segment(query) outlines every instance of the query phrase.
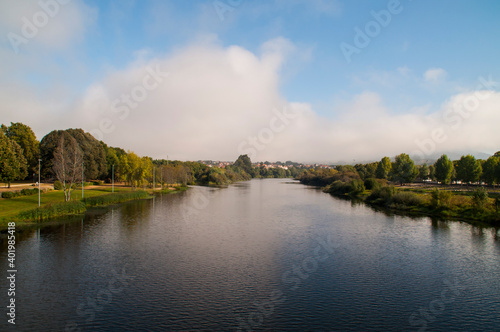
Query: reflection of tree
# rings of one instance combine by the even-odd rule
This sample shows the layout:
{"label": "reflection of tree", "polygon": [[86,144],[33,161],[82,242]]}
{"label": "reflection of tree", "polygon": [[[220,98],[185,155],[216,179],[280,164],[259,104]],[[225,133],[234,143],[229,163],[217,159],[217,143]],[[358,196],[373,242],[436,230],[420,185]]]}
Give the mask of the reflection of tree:
{"label": "reflection of tree", "polygon": [[69,201],[71,198],[71,194],[75,183],[82,180],[83,154],[75,139],[69,135],[65,139],[65,135],[61,135],[59,144],[54,152],[53,167],[54,172],[57,178],[62,184],[65,197],[65,201]]}

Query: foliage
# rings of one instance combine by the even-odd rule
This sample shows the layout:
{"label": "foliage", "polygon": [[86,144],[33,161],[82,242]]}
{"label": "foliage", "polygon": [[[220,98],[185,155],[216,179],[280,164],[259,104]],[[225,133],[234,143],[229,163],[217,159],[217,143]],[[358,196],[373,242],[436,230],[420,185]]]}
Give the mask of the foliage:
{"label": "foliage", "polygon": [[29,196],[33,195],[38,194],[39,190],[38,188],[34,188],[30,189],[26,188],[20,191],[20,194],[23,196]]}
{"label": "foliage", "polygon": [[368,178],[364,181],[364,185],[367,190],[373,190],[377,189],[382,185],[376,180],[378,179],[372,178]]}
{"label": "foliage", "polygon": [[30,127],[24,124],[20,123],[11,123],[10,127],[4,127],[4,131],[6,136],[10,139],[16,142],[21,148],[24,156],[28,165],[28,171],[31,173],[38,173],[39,145],[39,143],[34,133]]}
{"label": "foliage", "polygon": [[458,180],[466,183],[470,183],[477,182],[480,178],[482,171],[481,163],[472,155],[468,155],[466,156],[462,156],[458,162],[456,170],[457,172],[457,176]]}
{"label": "foliage", "polygon": [[86,179],[103,179],[107,174],[106,153],[103,145],[89,133],[85,132],[81,129],[69,129],[65,130],[55,130],[43,137],[40,143],[40,153],[43,165],[42,176],[49,178],[54,176],[53,169],[53,156],[62,136],[65,140],[69,140],[69,137],[74,138],[82,150],[84,163],[85,163],[84,175]]}
{"label": "foliage", "polygon": [[435,166],[433,165],[429,165],[429,178],[434,181],[436,180]]}
{"label": "foliage", "polygon": [[488,194],[485,188],[481,187],[472,192],[472,200],[474,207],[478,210],[483,210],[485,206],[488,201]]}
{"label": "foliage", "polygon": [[234,163],[233,165],[238,168],[240,168],[247,173],[252,177],[255,177],[255,172],[252,166],[251,160],[246,154],[244,155],[240,155]]}
{"label": "foliage", "polygon": [[413,161],[408,154],[403,153],[395,157],[395,162],[392,168],[391,174],[391,178],[395,181],[399,182],[401,184],[413,182],[418,174],[418,171]]}
{"label": "foliage", "polygon": [[387,157],[383,157],[379,163],[377,164],[376,173],[376,177],[380,179],[387,179],[390,173],[392,168],[392,164],[389,158]]}
{"label": "foliage", "polygon": [[39,189],[37,188],[25,188],[19,191],[7,191],[0,193],[2,198],[12,198],[22,196],[28,196],[37,195],[39,191]]}
{"label": "foliage", "polygon": [[27,162],[22,149],[19,144],[5,135],[4,130],[0,130],[0,181],[7,182],[9,188],[12,181],[25,179],[28,174],[27,170],[28,166]]}
{"label": "foliage", "polygon": [[434,189],[431,193],[431,205],[436,208],[449,207],[453,195],[450,191]]}
{"label": "foliage", "polygon": [[376,170],[379,163],[374,162],[376,163],[360,164],[356,164],[354,167],[358,174],[359,174],[360,178],[364,180],[368,178],[374,178],[375,176]]}
{"label": "foliage", "polygon": [[367,201],[372,203],[375,204],[385,204],[389,203],[396,192],[396,190],[394,186],[384,186],[377,189],[373,190],[371,194],[366,198]]}
{"label": "foliage", "polygon": [[429,167],[425,162],[423,165],[418,168],[418,176],[422,181],[427,180],[430,176],[430,171]]}
{"label": "foliage", "polygon": [[332,183],[324,188],[323,191],[329,193],[333,195],[341,195],[339,196],[346,195],[357,196],[365,191],[365,187],[363,181],[359,180],[360,179],[356,179],[348,182],[337,180]]}
{"label": "foliage", "polygon": [[391,203],[404,207],[415,206],[422,204],[422,198],[416,194],[412,192],[397,192],[392,196]]}
{"label": "foliage", "polygon": [[452,161],[450,161],[448,157],[444,154],[435,162],[434,166],[435,172],[435,176],[437,180],[438,181],[444,184],[445,184],[449,183],[452,177],[453,172],[454,168]]}
{"label": "foliage", "polygon": [[8,199],[19,196],[19,192],[12,192],[6,191],[1,193],[1,197],[5,199]]}
{"label": "foliage", "polygon": [[500,178],[498,177],[497,170],[500,169],[500,159],[499,157],[491,156],[486,160],[482,166],[483,173],[482,174],[482,179],[488,184],[492,185],[499,182]]}
{"label": "foliage", "polygon": [[139,191],[130,192],[122,193],[117,193],[104,195],[85,198],[82,200],[86,206],[90,207],[106,205],[123,202],[133,200],[146,198],[150,196],[146,191],[139,190]]}
{"label": "foliage", "polygon": [[348,184],[351,186],[351,189],[349,193],[352,195],[357,195],[362,194],[365,190],[364,182],[360,180],[350,180],[352,181]]}
{"label": "foliage", "polygon": [[360,176],[356,171],[351,168],[339,167],[340,171],[332,169],[310,169],[300,174],[297,178],[299,180],[304,184],[318,186],[325,186],[332,183],[336,181],[340,181],[346,183],[350,182],[352,180],[360,180]]}
{"label": "foliage", "polygon": [[53,185],[54,186],[54,190],[62,190],[63,188],[63,184],[58,180],[56,180]]}
{"label": "foliage", "polygon": [[84,203],[79,201],[70,201],[72,202],[57,203],[49,204],[45,206],[33,209],[20,212],[17,216],[19,220],[26,221],[33,221],[40,222],[49,219],[57,217],[64,216],[72,214],[79,214],[85,212],[86,208]]}

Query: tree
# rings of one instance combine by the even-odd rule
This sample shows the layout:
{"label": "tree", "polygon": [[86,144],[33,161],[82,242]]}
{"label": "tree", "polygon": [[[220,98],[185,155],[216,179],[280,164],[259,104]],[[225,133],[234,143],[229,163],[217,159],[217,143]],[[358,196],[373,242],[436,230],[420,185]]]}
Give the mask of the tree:
{"label": "tree", "polygon": [[65,197],[65,201],[70,201],[71,197],[71,193],[77,182],[82,180],[83,161],[83,154],[78,144],[74,138],[69,135],[61,135],[59,143],[54,153],[53,166],[53,170],[56,177],[62,184]]}
{"label": "tree", "polygon": [[13,123],[8,127],[2,126],[7,137],[12,140],[16,142],[21,148],[23,150],[23,154],[28,164],[28,169],[30,173],[38,173],[39,145],[39,143],[34,133],[30,127],[24,124],[20,123]]}
{"label": "tree", "polygon": [[240,155],[233,165],[236,167],[240,168],[253,177],[255,176],[255,172],[252,166],[251,160],[246,154],[244,155]]}
{"label": "tree", "polygon": [[405,183],[409,183],[415,180],[416,176],[418,175],[418,171],[413,161],[408,154],[404,153],[396,156],[394,165],[392,169],[392,179],[398,182],[402,185]]}
{"label": "tree", "polygon": [[430,170],[426,163],[423,164],[423,165],[419,167],[418,172],[419,170],[419,174],[418,177],[423,181],[428,179],[430,175]]}
{"label": "tree", "polygon": [[470,184],[470,183],[477,182],[480,178],[482,172],[481,163],[475,157],[471,155],[463,156],[458,162],[456,172],[457,170],[457,178],[463,182]]}
{"label": "tree", "polygon": [[444,184],[445,184],[449,183],[452,177],[454,168],[453,163],[447,156],[448,155],[443,154],[436,162],[434,165],[435,173],[435,178],[440,182]]}
{"label": "tree", "polygon": [[392,168],[391,160],[387,157],[383,157],[379,163],[378,163],[375,174],[377,178],[382,179],[387,179]]}
{"label": "tree", "polygon": [[482,174],[482,178],[484,182],[490,185],[493,185],[498,182],[497,173],[497,168],[499,167],[500,163],[500,159],[499,157],[491,156],[485,162],[482,167],[483,172]]}
{"label": "tree", "polygon": [[435,166],[433,165],[429,165],[429,178],[434,181],[436,180],[435,171]]}
{"label": "tree", "polygon": [[55,130],[43,137],[40,143],[40,153],[43,165],[44,173],[43,171],[45,177],[50,177],[53,175],[52,158],[55,150],[59,143],[61,135],[68,135],[75,138],[82,151],[85,164],[85,178],[90,179],[104,179],[107,175],[108,171],[107,167],[105,147],[90,134],[85,132],[81,129],[68,129],[66,130]]}
{"label": "tree", "polygon": [[27,169],[28,165],[25,157],[24,157],[22,148],[15,141],[10,139],[5,135],[4,130],[0,130],[0,180],[7,183],[9,188],[12,181],[24,179],[28,174]]}

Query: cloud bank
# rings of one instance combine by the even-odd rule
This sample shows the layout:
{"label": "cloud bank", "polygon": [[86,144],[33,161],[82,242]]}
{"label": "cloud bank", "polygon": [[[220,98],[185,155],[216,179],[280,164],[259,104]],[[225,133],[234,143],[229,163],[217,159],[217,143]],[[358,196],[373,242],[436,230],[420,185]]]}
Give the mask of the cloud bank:
{"label": "cloud bank", "polygon": [[[492,91],[495,83],[485,84],[483,88],[451,96],[440,108],[429,112],[423,108],[394,111],[385,106],[384,101],[376,92],[365,91],[336,106],[331,116],[320,116],[310,105],[302,101],[286,100],[280,93],[281,68],[288,57],[299,51],[289,40],[278,38],[264,43],[258,55],[238,46],[223,47],[214,39],[181,48],[163,57],[149,58],[142,53],[136,61],[125,68],[107,73],[102,80],[95,82],[75,101],[67,102],[57,93],[39,96],[34,88],[18,85],[4,86],[0,93],[2,100],[2,122],[21,121],[33,127],[39,138],[51,130],[80,127],[112,146],[120,147],[153,157],[187,160],[211,159],[218,160],[235,160],[240,153],[248,153],[254,161],[291,160],[305,162],[349,162],[375,160],[405,152],[425,156],[442,151],[471,151],[494,152],[500,149],[496,125],[500,120],[500,93]],[[432,79],[441,75],[429,72],[425,75]],[[316,82],[303,82],[312,85]]]}

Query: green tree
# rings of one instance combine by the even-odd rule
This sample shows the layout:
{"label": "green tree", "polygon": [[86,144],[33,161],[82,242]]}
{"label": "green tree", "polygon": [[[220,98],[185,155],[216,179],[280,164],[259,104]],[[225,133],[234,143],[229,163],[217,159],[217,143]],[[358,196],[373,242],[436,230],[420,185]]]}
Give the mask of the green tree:
{"label": "green tree", "polygon": [[233,165],[236,167],[240,168],[250,175],[251,177],[255,177],[255,172],[252,166],[251,159],[246,154],[244,155],[240,155]]}
{"label": "green tree", "polygon": [[481,165],[480,161],[475,159],[475,157],[471,155],[462,156],[460,160],[458,161],[456,170],[457,172],[457,178],[461,181],[469,184],[475,182],[477,182],[480,178],[482,171]]}
{"label": "green tree", "polygon": [[54,175],[53,172],[52,161],[54,152],[58,145],[62,135],[65,135],[65,140],[67,140],[69,136],[75,138],[82,151],[85,164],[85,169],[84,171],[86,179],[103,179],[107,176],[108,172],[106,160],[106,154],[105,147],[89,133],[84,132],[82,129],[69,129],[65,130],[55,130],[43,137],[40,143],[40,153],[42,161],[43,172],[43,176],[50,177]]}
{"label": "green tree", "polygon": [[10,139],[5,135],[4,130],[0,130],[0,180],[7,183],[9,188],[12,181],[24,179],[28,174],[27,170],[28,166],[26,159],[23,154],[23,150],[15,141]]}
{"label": "green tree", "polygon": [[484,163],[482,167],[483,172],[482,174],[482,178],[484,182],[488,184],[493,185],[498,182],[497,173],[497,168],[499,167],[500,163],[500,157],[490,156]]}
{"label": "green tree", "polygon": [[428,179],[430,175],[430,170],[426,163],[423,164],[423,165],[419,167],[418,172],[419,170],[419,174],[418,177],[423,181]]}
{"label": "green tree", "polygon": [[453,163],[445,154],[438,159],[434,165],[435,173],[435,178],[440,182],[444,184],[448,184],[450,181],[452,177],[454,168]]}
{"label": "green tree", "polygon": [[418,171],[413,161],[408,154],[403,153],[397,156],[396,156],[394,165],[392,169],[392,179],[398,182],[402,185],[405,183],[410,183],[415,180],[418,174]]}
{"label": "green tree", "polygon": [[434,181],[435,179],[436,181],[435,170],[435,166],[433,165],[429,165],[429,178]]}
{"label": "green tree", "polygon": [[39,145],[39,143],[34,133],[30,127],[24,124],[20,123],[13,123],[8,127],[2,126],[7,137],[16,142],[20,146],[23,151],[23,154],[28,164],[28,169],[29,173],[38,173]]}
{"label": "green tree", "polygon": [[391,171],[392,167],[391,160],[387,157],[383,157],[379,163],[378,163],[375,174],[377,178],[382,179],[387,179]]}

